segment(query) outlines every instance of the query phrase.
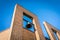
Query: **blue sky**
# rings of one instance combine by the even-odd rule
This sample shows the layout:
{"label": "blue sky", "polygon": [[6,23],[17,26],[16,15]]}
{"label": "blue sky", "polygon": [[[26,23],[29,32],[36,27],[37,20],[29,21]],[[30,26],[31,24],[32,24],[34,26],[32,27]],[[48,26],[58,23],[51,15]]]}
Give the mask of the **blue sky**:
{"label": "blue sky", "polygon": [[18,4],[27,10],[31,12],[37,16],[42,29],[43,29],[44,36],[47,36],[48,37],[45,29],[43,23],[45,21],[49,22],[51,24],[58,29],[60,29],[60,1],[58,0],[0,0],[0,31],[2,31],[10,27],[13,13],[16,2]]}

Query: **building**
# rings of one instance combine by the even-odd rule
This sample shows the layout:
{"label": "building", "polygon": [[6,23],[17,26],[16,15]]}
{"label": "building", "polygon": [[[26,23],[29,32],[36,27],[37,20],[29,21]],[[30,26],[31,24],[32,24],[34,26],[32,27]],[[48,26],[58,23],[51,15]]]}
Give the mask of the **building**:
{"label": "building", "polygon": [[[57,30],[55,30],[56,29],[52,27],[50,28],[50,25],[46,22],[44,22],[44,25],[50,37],[50,39],[44,37],[42,30],[38,21],[37,16],[36,16],[30,12],[26,10],[20,6],[16,4],[14,11],[12,20],[11,25],[12,26],[8,29],[0,33],[0,40],[47,40],[45,39],[49,40],[52,39],[50,40],[55,40],[55,38],[52,32],[53,32],[51,29],[53,29],[54,31],[55,32],[56,31],[57,32],[59,40],[60,38],[60,32]],[[24,23],[23,25],[23,21],[26,21],[27,23],[26,27],[23,27]],[[25,16],[29,18],[29,20],[31,20],[29,23],[28,19],[24,19],[24,15]],[[29,30],[31,27],[32,29],[32,26],[34,31]],[[50,34],[50,32],[51,32],[51,33]]]}

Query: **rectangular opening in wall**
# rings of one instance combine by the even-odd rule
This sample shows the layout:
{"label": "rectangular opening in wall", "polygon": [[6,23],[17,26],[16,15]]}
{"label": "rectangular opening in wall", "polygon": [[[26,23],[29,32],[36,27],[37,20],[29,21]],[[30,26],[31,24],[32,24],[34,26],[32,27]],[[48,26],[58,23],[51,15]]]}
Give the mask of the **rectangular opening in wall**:
{"label": "rectangular opening in wall", "polygon": [[34,25],[32,21],[33,21],[33,18],[25,13],[23,11],[23,28],[25,28],[25,29],[30,31],[33,32],[35,31]]}
{"label": "rectangular opening in wall", "polygon": [[56,40],[58,40],[58,38],[56,34],[56,32],[54,32],[54,37],[55,35]]}

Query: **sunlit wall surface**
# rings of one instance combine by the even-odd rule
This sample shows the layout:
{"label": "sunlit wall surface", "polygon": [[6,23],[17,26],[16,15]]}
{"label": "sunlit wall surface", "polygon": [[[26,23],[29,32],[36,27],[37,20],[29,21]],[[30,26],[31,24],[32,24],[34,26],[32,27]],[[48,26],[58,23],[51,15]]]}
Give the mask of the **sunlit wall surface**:
{"label": "sunlit wall surface", "polygon": [[55,26],[53,27],[57,27],[55,28],[60,29],[60,1],[58,0],[49,0],[51,1],[47,0],[48,1],[44,0],[39,0],[41,1],[35,0],[0,0],[0,31],[2,31],[10,27],[13,13],[14,9],[14,7],[16,3],[20,5],[27,10],[32,13],[36,15],[37,16],[42,29],[44,30],[42,30],[44,34],[44,36],[48,37],[47,33],[43,25],[43,21],[46,21],[53,25]]}

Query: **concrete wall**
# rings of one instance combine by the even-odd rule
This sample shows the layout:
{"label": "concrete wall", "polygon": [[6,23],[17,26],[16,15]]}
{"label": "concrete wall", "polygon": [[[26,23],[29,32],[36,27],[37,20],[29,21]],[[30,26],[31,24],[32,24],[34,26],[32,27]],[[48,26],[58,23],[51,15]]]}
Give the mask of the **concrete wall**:
{"label": "concrete wall", "polygon": [[24,9],[18,5],[17,4],[16,8],[14,20],[12,29],[11,38],[10,40],[36,40],[35,35],[35,33],[31,32],[28,30],[23,28],[23,12],[26,12],[22,10],[26,10]]}
{"label": "concrete wall", "polygon": [[50,24],[46,22],[44,22],[44,27],[45,25],[46,30],[48,33],[51,40],[56,40],[56,36],[55,38],[54,34],[55,32],[58,38],[58,40],[60,40],[60,34],[59,30],[58,30]]}
{"label": "concrete wall", "polygon": [[[6,30],[5,31],[0,33],[0,40],[45,40],[44,36],[43,35],[42,30],[40,26],[38,21],[37,16],[36,16],[33,14],[29,12],[20,6],[18,5],[16,5],[14,11],[12,20],[10,29]],[[29,31],[30,30],[27,30],[22,27],[23,25],[23,12],[27,14],[27,16],[32,17],[33,18],[33,22],[35,30],[35,32],[34,33]]]}
{"label": "concrete wall", "polygon": [[0,32],[0,40],[8,40],[9,39],[10,29],[8,29],[2,32]]}
{"label": "concrete wall", "polygon": [[[21,7],[22,6],[16,5],[15,15],[14,18],[14,22],[13,23],[11,36],[10,40],[45,40],[45,39],[42,32],[41,28],[38,21],[37,16],[36,16],[30,12]],[[34,27],[36,31],[33,33],[23,28],[23,13],[24,13],[28,16],[33,18],[33,21]]]}

